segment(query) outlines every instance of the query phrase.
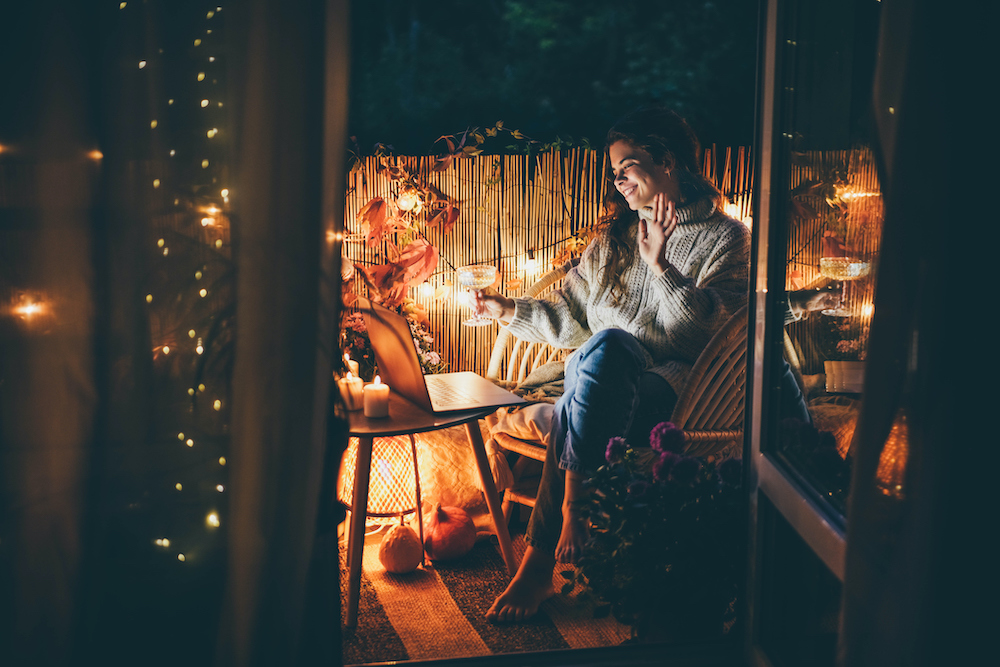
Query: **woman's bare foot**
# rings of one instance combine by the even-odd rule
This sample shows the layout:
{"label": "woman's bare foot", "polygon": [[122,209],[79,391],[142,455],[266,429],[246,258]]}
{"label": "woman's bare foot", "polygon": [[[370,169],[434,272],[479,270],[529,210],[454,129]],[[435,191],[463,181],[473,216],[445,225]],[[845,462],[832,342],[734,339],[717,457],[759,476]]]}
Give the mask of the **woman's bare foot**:
{"label": "woman's bare foot", "polygon": [[584,497],[584,482],[581,474],[571,471],[566,471],[564,501],[562,507],[562,526],[555,553],[556,562],[576,564],[582,554],[584,546],[589,538],[589,527],[587,523],[580,515],[577,505]]}
{"label": "woman's bare foot", "polygon": [[539,605],[554,594],[552,580],[555,561],[552,557],[532,547],[528,546],[517,572],[505,590],[496,600],[486,614],[486,620],[495,623],[522,622],[536,615]]}
{"label": "woman's bare foot", "polygon": [[573,564],[577,563],[583,551],[584,546],[589,538],[589,529],[587,524],[575,509],[564,507],[562,527],[559,540],[555,552],[555,560],[560,563],[568,563]]}

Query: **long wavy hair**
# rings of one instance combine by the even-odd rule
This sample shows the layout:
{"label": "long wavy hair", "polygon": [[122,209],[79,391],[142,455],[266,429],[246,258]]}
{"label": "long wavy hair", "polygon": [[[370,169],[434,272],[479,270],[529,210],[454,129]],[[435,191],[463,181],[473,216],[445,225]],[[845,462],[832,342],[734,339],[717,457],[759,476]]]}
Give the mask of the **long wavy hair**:
{"label": "long wavy hair", "polygon": [[[612,144],[621,141],[645,151],[651,156],[655,164],[668,167],[678,182],[682,203],[688,203],[706,197],[711,198],[717,205],[721,204],[722,194],[714,184],[701,174],[701,144],[692,129],[684,119],[673,111],[661,106],[648,106],[631,112],[617,121],[608,132],[605,147],[606,156]],[[605,287],[610,286],[612,297],[617,304],[626,291],[622,276],[633,264],[638,253],[632,228],[637,216],[614,186],[614,178],[609,161],[606,175],[610,183],[603,205],[603,212],[599,222],[608,239],[610,248],[610,261],[603,269],[601,281]]]}

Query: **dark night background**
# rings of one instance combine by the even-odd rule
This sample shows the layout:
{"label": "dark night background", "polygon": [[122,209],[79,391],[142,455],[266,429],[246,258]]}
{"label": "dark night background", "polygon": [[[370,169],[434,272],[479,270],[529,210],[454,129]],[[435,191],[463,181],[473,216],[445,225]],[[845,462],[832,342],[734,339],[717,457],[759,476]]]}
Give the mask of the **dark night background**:
{"label": "dark night background", "polygon": [[690,121],[704,145],[751,145],[753,134],[754,82],[758,8],[756,0],[623,0],[619,2],[596,0],[378,0],[352,3],[352,85],[350,130],[363,152],[368,152],[376,141],[392,145],[398,154],[427,154],[438,137],[504,120],[505,126],[543,142],[570,137],[577,141],[584,137],[599,148],[610,125],[625,112],[652,101],[668,105]]}

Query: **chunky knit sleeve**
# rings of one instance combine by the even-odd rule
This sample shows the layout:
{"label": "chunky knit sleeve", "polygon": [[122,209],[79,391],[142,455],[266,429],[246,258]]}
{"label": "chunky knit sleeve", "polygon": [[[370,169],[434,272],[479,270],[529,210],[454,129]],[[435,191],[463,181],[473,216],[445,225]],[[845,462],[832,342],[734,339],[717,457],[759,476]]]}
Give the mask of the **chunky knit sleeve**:
{"label": "chunky knit sleeve", "polygon": [[554,291],[547,299],[515,298],[515,313],[511,322],[507,325],[512,334],[526,340],[551,343],[555,347],[576,348],[583,344],[592,334],[589,324],[587,310],[598,275],[600,262],[597,244],[591,244],[584,253],[577,266],[568,272],[560,288]]}

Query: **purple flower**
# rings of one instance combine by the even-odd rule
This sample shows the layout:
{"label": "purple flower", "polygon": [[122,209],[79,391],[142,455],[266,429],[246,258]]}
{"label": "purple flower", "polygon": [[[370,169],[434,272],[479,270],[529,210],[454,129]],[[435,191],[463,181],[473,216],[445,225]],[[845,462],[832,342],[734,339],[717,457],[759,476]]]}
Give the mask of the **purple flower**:
{"label": "purple flower", "polygon": [[738,458],[731,458],[722,462],[718,467],[717,471],[719,478],[723,484],[730,486],[737,486],[741,483],[742,471],[742,460]]}
{"label": "purple flower", "polygon": [[678,429],[672,422],[661,422],[652,429],[650,433],[650,444],[653,450],[661,453],[670,452],[681,453],[685,447],[685,436],[682,430]]}
{"label": "purple flower", "polygon": [[605,458],[609,464],[615,464],[620,462],[623,460],[627,447],[626,441],[621,437],[616,436],[610,439],[607,446]]}
{"label": "purple flower", "polygon": [[652,470],[654,480],[661,482],[666,481],[669,477],[672,469],[677,462],[681,460],[681,457],[675,453],[670,451],[666,451],[661,453],[660,457],[653,463]]}
{"label": "purple flower", "polygon": [[683,457],[674,464],[670,472],[670,480],[682,486],[690,486],[694,481],[701,467],[701,463],[698,459],[691,457]]}

